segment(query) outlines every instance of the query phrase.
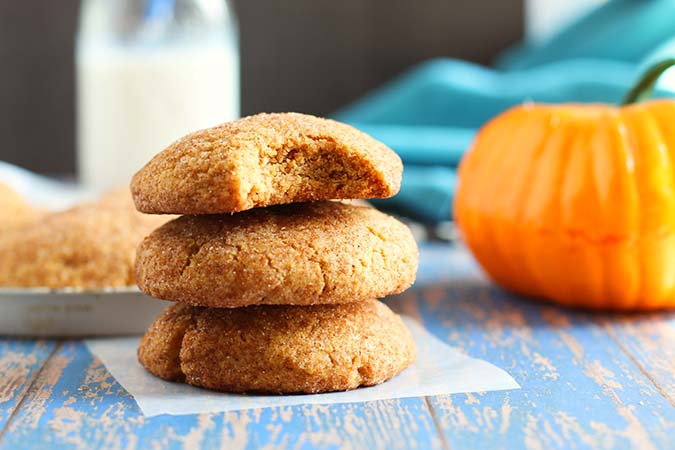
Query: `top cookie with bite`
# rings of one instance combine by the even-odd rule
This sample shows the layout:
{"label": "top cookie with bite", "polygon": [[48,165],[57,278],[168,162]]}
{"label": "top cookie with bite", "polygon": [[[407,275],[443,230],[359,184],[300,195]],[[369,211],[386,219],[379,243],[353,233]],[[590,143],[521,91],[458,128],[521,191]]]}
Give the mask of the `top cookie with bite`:
{"label": "top cookie with bite", "polygon": [[331,120],[298,113],[262,113],[190,134],[180,139],[158,154],[132,178],[131,189],[136,207],[141,212],[155,214],[210,214],[238,212],[258,207],[315,200],[385,198],[395,195],[399,190],[402,174],[402,163],[397,154],[380,142],[348,125]]}

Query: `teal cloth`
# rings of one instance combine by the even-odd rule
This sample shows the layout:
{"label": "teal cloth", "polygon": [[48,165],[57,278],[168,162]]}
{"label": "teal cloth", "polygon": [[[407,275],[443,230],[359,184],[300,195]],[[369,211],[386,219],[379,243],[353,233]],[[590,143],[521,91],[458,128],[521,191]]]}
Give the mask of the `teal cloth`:
{"label": "teal cloth", "polygon": [[[527,49],[522,46],[505,54],[500,63],[509,71],[492,69],[453,59],[439,59],[426,62],[414,67],[378,89],[335,113],[334,118],[352,124],[393,148],[402,158],[405,167],[400,194],[390,199],[376,201],[378,207],[431,224],[451,219],[457,166],[479,128],[494,116],[515,105],[528,101],[553,103],[568,102],[596,102],[617,103],[636,81],[647,63],[666,54],[675,55],[675,41],[666,43],[675,30],[675,26],[666,27],[675,20],[675,2],[616,0],[606,4],[556,36],[545,46]],[[675,91],[675,76],[661,82],[654,96],[671,96]],[[586,39],[577,33],[587,33]]]}
{"label": "teal cloth", "polygon": [[671,38],[675,37],[675,0],[613,0],[602,4],[592,11],[563,29],[548,40],[538,45],[524,43],[504,52],[497,60],[497,66],[508,70],[525,69],[560,60],[586,58],[619,61],[638,64],[653,50]]}
{"label": "teal cloth", "polygon": [[618,102],[635,81],[638,69],[635,65],[616,61],[566,61],[519,72],[501,72],[457,60],[445,59],[430,61],[412,69],[379,89],[334,114],[336,119],[352,124],[394,149],[404,161],[405,167],[401,192],[394,198],[376,202],[379,207],[429,223],[451,220],[451,205],[455,190],[456,168],[462,156],[469,146],[478,128],[488,120],[512,106],[528,101],[556,103],[561,102]]}

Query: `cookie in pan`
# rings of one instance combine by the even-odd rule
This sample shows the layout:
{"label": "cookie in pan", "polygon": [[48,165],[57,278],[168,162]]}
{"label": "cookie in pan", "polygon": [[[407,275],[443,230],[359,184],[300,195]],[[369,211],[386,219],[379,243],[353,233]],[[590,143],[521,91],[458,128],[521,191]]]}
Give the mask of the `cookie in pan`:
{"label": "cookie in pan", "polygon": [[0,233],[21,227],[38,220],[44,213],[44,212],[30,205],[29,202],[8,186],[0,182]]}
{"label": "cookie in pan", "polygon": [[128,190],[124,189],[109,194],[96,201],[83,204],[62,212],[46,214],[31,224],[0,235],[0,287],[37,287],[93,289],[134,285],[133,266],[136,247],[145,236],[168,219],[166,216],[152,216],[140,214],[135,210]]}

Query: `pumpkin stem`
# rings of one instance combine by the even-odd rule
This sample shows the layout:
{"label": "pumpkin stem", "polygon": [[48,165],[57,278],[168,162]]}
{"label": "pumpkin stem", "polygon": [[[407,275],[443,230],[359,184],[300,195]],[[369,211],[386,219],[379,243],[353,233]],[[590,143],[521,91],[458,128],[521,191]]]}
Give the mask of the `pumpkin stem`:
{"label": "pumpkin stem", "polygon": [[642,76],[636,84],[627,94],[622,101],[622,105],[626,105],[641,101],[652,93],[653,87],[656,82],[664,72],[675,65],[675,58],[670,58],[656,64],[649,68]]}

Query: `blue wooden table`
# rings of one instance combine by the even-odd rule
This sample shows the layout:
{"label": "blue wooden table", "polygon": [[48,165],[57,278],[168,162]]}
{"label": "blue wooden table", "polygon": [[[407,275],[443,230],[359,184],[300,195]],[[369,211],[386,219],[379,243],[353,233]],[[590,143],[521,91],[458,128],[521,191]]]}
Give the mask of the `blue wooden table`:
{"label": "blue wooden table", "polygon": [[105,449],[166,448],[369,448],[495,449],[504,448],[552,449],[573,448],[675,448],[675,315],[671,313],[632,315],[598,315],[541,305],[504,293],[481,278],[468,254],[449,246],[435,245],[423,247],[418,282],[412,290],[390,301],[396,309],[420,319],[436,336],[474,357],[485,359],[508,371],[523,386],[521,390],[463,394],[327,406],[300,406],[187,416],[143,417],[133,399],[79,341],[0,339],[0,448],[15,449],[64,448]]}

